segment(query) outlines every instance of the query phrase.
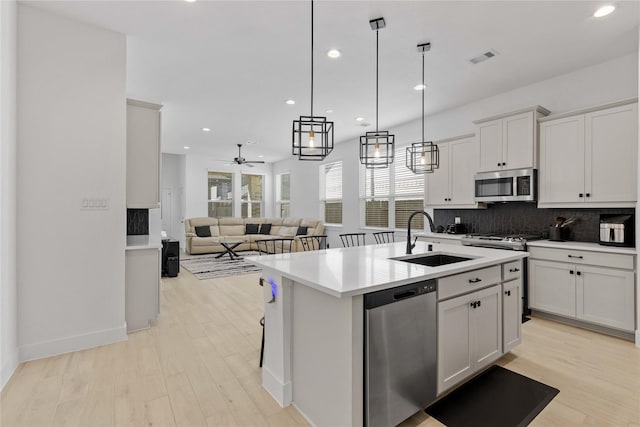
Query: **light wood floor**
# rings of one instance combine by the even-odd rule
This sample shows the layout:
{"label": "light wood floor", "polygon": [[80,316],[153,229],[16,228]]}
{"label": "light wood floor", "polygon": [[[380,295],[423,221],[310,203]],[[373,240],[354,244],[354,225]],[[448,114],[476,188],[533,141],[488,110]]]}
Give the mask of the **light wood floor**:
{"label": "light wood floor", "polygon": [[[129,335],[129,341],[38,360],[21,364],[1,394],[1,427],[22,426],[158,426],[297,426],[308,425],[294,407],[280,408],[262,388],[258,365],[261,331],[258,321],[262,315],[261,293],[256,274],[200,281],[183,269],[178,278],[162,279],[162,312],[156,324],[149,330]],[[497,363],[559,389],[560,393],[534,421],[533,425],[546,426],[588,425],[593,426],[619,426],[640,425],[640,350],[630,342],[534,318],[523,325],[524,343]],[[440,424],[422,412],[404,422],[402,426],[427,426]]]}

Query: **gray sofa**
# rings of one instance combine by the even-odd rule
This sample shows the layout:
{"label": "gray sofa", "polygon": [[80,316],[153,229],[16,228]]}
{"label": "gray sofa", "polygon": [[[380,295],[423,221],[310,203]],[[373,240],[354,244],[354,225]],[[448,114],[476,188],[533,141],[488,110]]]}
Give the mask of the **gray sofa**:
{"label": "gray sofa", "polygon": [[[324,225],[319,219],[285,218],[241,218],[229,217],[221,218],[197,217],[185,220],[186,246],[186,252],[190,254],[200,254],[224,252],[224,247],[219,243],[225,239],[244,240],[235,250],[239,251],[246,250],[257,250],[257,240],[288,238],[294,238],[292,251],[303,251],[302,245],[296,235],[300,227],[307,227],[306,231],[307,236],[324,234]],[[246,234],[247,224],[271,224],[270,234]],[[211,237],[199,237],[196,232],[196,227],[208,227]],[[206,230],[199,228],[201,233]]]}

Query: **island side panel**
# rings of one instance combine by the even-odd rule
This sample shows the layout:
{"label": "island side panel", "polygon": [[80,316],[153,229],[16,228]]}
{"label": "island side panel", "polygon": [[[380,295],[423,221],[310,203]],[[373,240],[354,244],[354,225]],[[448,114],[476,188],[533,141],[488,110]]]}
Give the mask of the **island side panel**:
{"label": "island side panel", "polygon": [[362,296],[337,298],[303,285],[293,284],[292,323],[292,366],[293,402],[296,407],[314,426],[363,426],[363,317]]}
{"label": "island side panel", "polygon": [[[265,323],[265,336],[262,372],[262,385],[274,398],[282,408],[292,403],[291,349],[292,282],[274,270],[264,269],[262,275],[264,281],[263,292]],[[271,282],[275,285],[275,299],[273,299]]]}

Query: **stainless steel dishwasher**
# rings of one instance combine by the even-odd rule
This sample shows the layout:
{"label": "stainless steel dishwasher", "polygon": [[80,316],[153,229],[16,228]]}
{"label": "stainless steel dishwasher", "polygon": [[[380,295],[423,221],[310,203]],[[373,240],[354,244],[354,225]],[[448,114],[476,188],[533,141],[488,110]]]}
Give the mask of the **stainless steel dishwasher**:
{"label": "stainless steel dishwasher", "polygon": [[365,318],[364,405],[365,425],[369,427],[380,426],[394,426],[427,406],[436,399],[437,387],[437,313],[436,280],[429,280],[364,295]]}

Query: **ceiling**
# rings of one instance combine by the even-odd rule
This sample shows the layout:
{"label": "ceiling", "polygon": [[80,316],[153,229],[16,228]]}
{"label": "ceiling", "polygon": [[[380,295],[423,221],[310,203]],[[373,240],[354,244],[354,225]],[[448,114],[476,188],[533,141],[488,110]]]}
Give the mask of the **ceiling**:
{"label": "ceiling", "polygon": [[[379,126],[381,130],[421,117],[421,93],[412,88],[421,81],[421,57],[415,45],[430,40],[433,49],[425,55],[426,93],[426,115],[438,112],[633,52],[638,52],[639,1],[616,1],[617,9],[611,15],[599,19],[592,16],[603,1],[315,1],[314,115],[327,115],[335,124],[335,143],[354,138],[375,127],[375,34],[367,21],[383,16],[387,26],[379,32],[380,85],[379,90]],[[251,160],[276,161],[290,156],[292,120],[310,113],[310,1],[184,1],[27,1],[23,2],[127,35],[127,96],[163,104],[162,131],[162,152],[211,155],[228,161],[237,155],[236,143],[255,142],[243,148],[243,156]],[[474,66],[468,60],[493,48],[500,55]],[[330,59],[325,53],[335,47],[344,53],[339,59]],[[295,105],[284,104],[288,98],[296,101]],[[359,115],[365,122],[354,121]]]}

